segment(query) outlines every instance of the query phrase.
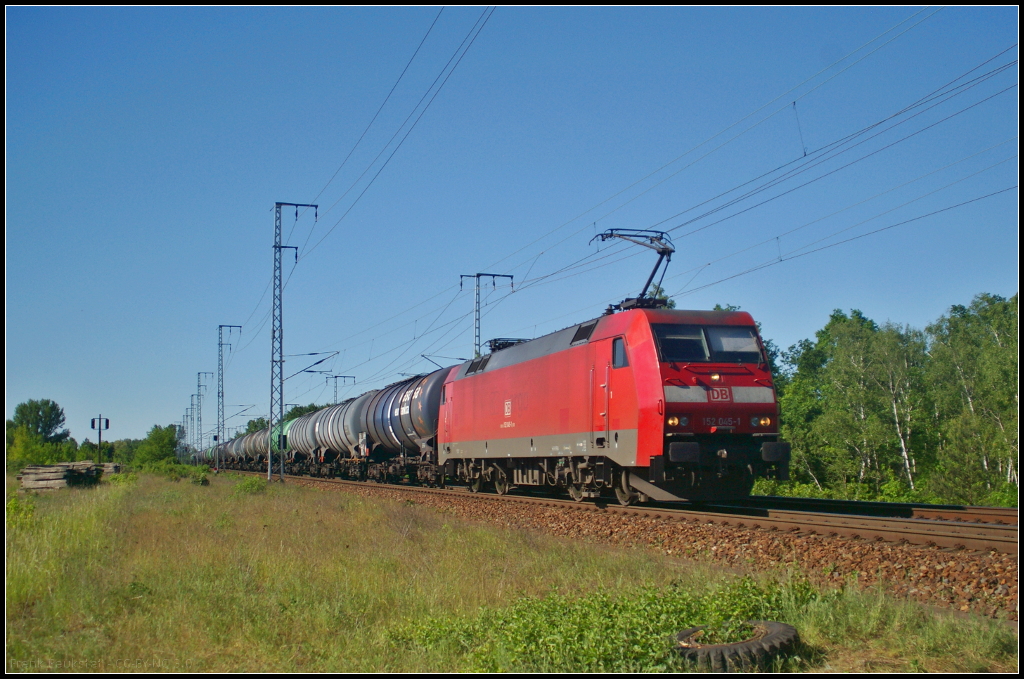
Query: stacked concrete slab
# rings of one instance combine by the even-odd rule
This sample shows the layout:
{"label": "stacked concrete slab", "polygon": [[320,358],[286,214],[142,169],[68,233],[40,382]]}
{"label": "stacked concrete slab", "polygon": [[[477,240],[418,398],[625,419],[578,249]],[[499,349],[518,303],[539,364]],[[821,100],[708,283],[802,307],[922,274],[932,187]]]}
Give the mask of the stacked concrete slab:
{"label": "stacked concrete slab", "polygon": [[98,481],[101,471],[91,460],[82,462],[62,463],[51,465],[42,465],[26,467],[17,477],[20,481],[22,490],[53,490],[70,486],[87,485],[94,484]]}

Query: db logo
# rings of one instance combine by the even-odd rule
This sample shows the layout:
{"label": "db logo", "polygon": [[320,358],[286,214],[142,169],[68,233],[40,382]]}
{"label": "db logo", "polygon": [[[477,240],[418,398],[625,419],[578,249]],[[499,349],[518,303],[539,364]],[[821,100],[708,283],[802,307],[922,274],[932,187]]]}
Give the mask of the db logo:
{"label": "db logo", "polygon": [[504,403],[504,415],[507,419],[507,417],[511,417],[512,411],[512,401],[507,399]]}
{"label": "db logo", "polygon": [[731,402],[731,391],[729,387],[713,387],[709,389],[710,395],[710,401],[715,402]]}

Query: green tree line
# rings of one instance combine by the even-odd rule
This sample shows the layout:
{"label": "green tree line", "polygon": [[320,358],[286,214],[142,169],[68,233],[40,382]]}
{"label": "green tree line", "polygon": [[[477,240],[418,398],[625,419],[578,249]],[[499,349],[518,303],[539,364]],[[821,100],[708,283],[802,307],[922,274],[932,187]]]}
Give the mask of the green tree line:
{"label": "green tree line", "polygon": [[[981,293],[968,305],[957,305],[923,330],[888,322],[880,325],[857,311],[834,311],[813,339],[802,340],[783,352],[766,339],[781,405],[781,435],[794,446],[790,482],[760,481],[755,492],[825,497],[1016,506],[1019,483],[1018,418],[1018,299]],[[17,406],[13,420],[7,420],[7,470],[14,471],[28,465],[88,459],[147,465],[173,460],[183,451],[180,426],[153,426],[146,439],[104,442],[102,451],[86,439],[80,446],[64,427],[64,412],[55,402],[32,400]],[[323,407],[311,404],[290,409],[286,420]],[[266,428],[265,418],[250,420],[245,434]]]}
{"label": "green tree line", "polygon": [[[284,415],[284,421],[292,420],[309,413],[315,412],[324,408],[328,407],[328,405],[318,405],[313,403],[304,406],[298,405],[291,407]],[[268,427],[268,422],[266,417],[259,417],[249,420],[244,430],[240,430],[235,436],[237,437],[261,431]]]}
{"label": "green tree line", "polygon": [[25,401],[17,406],[13,418],[6,421],[6,469],[13,474],[27,466],[89,460],[99,463],[110,461],[141,468],[175,462],[184,450],[181,428],[174,424],[166,426],[154,425],[145,439],[125,439],[95,443],[86,439],[80,444],[64,429],[65,417],[63,409],[51,399]]}
{"label": "green tree line", "polygon": [[782,366],[776,377],[780,400],[782,435],[793,444],[792,482],[758,484],[762,492],[849,498],[1016,506],[1019,482],[1018,439],[1018,295],[1008,298],[981,293],[968,306],[958,305],[923,330],[892,323],[878,324],[856,310],[846,313],[836,309],[814,339],[803,340],[782,353]]}
{"label": "green tree line", "polygon": [[[99,445],[86,439],[80,445],[64,427],[65,417],[63,409],[50,399],[25,401],[16,407],[13,419],[6,420],[6,469],[13,474],[28,466],[87,460],[98,462],[114,462],[137,468],[148,468],[173,463],[185,457],[186,453],[181,427],[174,424],[165,426],[153,425],[145,439],[125,439],[103,442]],[[286,421],[327,406],[310,404],[291,408],[286,415]],[[267,428],[266,418],[257,418],[249,421],[246,429],[237,435],[256,432]]]}

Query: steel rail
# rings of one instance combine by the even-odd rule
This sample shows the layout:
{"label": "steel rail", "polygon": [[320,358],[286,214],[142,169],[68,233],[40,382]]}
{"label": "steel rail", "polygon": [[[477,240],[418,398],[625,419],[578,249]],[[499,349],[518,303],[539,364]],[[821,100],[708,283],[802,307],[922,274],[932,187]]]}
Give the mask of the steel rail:
{"label": "steel rail", "polygon": [[900,542],[945,548],[991,551],[1016,555],[1018,550],[1017,526],[931,519],[910,519],[801,511],[754,509],[752,515],[683,508],[620,506],[600,502],[589,503],[553,498],[543,498],[520,494],[499,495],[488,493],[472,493],[466,489],[440,488],[343,480],[285,474],[285,478],[360,488],[455,496],[483,501],[512,502],[540,506],[617,514],[646,516],[658,519],[711,524],[739,528],[750,528],[874,541]]}
{"label": "steel rail", "polygon": [[897,518],[910,518],[992,523],[1011,525],[1018,525],[1018,510],[1014,508],[951,505],[932,505],[920,503],[898,503],[771,496],[751,496],[746,499],[725,504],[714,503],[708,505],[717,508],[739,508],[743,510],[758,508],[783,510],[787,509]]}

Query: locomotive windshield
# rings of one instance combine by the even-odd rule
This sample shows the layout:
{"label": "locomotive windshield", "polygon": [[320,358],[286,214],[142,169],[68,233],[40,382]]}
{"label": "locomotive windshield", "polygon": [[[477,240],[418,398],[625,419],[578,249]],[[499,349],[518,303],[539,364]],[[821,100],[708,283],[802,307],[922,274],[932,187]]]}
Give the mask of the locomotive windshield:
{"label": "locomotive windshield", "polygon": [[652,324],[659,351],[660,362],[681,362],[762,363],[762,356],[754,328],[745,326],[703,326],[664,324]]}

